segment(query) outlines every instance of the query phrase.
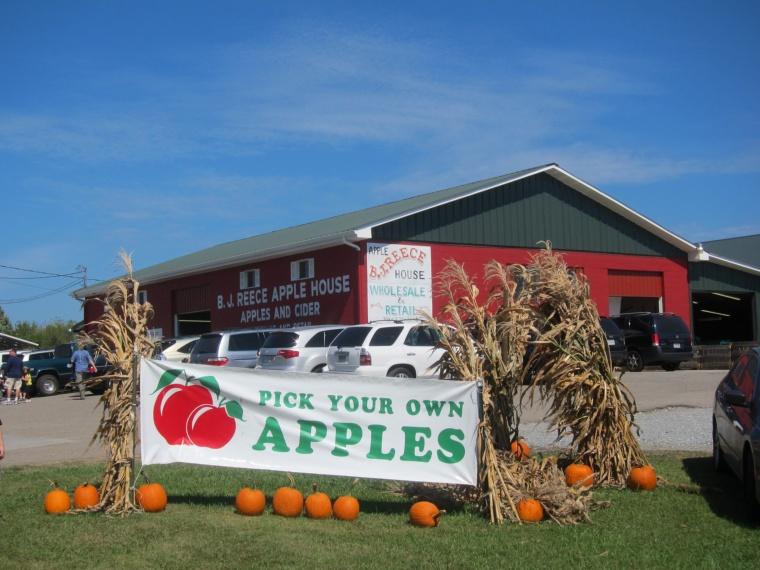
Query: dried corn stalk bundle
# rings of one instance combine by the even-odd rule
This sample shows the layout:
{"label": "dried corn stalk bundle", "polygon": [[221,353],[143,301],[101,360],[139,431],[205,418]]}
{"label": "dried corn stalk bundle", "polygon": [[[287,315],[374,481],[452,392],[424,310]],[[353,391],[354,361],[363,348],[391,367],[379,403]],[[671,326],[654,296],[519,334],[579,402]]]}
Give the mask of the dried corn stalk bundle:
{"label": "dried corn stalk bundle", "polygon": [[108,457],[100,490],[100,502],[97,509],[110,514],[125,515],[137,509],[131,489],[133,475],[136,419],[135,397],[138,387],[135,382],[137,375],[133,369],[137,362],[135,355],[150,356],[153,350],[153,345],[147,333],[147,324],[153,313],[152,306],[138,303],[139,282],[132,278],[132,264],[130,256],[122,251],[119,255],[128,275],[108,284],[104,300],[105,310],[101,318],[95,321],[96,332],[90,337],[83,338],[84,342],[95,343],[98,351],[113,368],[109,373],[99,378],[109,382],[110,386],[101,397],[103,412],[97,431],[93,437],[93,441],[99,440],[107,449]]}
{"label": "dried corn stalk bundle", "polygon": [[442,319],[451,325],[442,325],[431,318],[427,320],[440,334],[440,344],[446,350],[438,365],[441,377],[453,377],[471,381],[482,380],[482,418],[478,430],[479,462],[482,467],[479,473],[479,485],[491,522],[502,523],[506,506],[514,512],[515,504],[506,492],[496,459],[500,451],[508,450],[511,442],[517,435],[519,422],[518,409],[515,403],[531,321],[531,312],[526,298],[509,278],[503,268],[495,266],[489,268],[486,279],[496,283],[484,304],[479,301],[479,291],[461,265],[449,260],[439,276],[441,293],[445,300]]}
{"label": "dried corn stalk bundle", "polygon": [[549,517],[563,524],[587,520],[592,503],[588,491],[568,488],[556,464],[532,460],[516,461],[508,449],[519,433],[519,396],[525,383],[536,387],[541,398],[549,403],[548,419],[559,435],[571,434],[573,458],[594,468],[598,484],[621,485],[633,465],[646,462],[633,431],[635,404],[630,393],[613,371],[608,346],[585,277],[569,271],[562,258],[552,252],[550,244],[526,266],[488,263],[484,280],[490,293],[481,303],[478,289],[460,264],[449,261],[439,276],[440,290],[445,302],[440,319],[445,325],[427,319],[439,332],[445,353],[439,363],[440,376],[482,381],[482,420],[478,427],[479,493],[491,521],[499,524],[506,519],[517,520],[516,504],[523,496],[540,499]]}
{"label": "dried corn stalk bundle", "polygon": [[645,463],[645,458],[634,432],[635,402],[631,393],[614,373],[606,337],[601,325],[596,307],[590,296],[588,282],[585,276],[569,271],[561,256],[552,253],[551,245],[547,243],[547,247],[533,258],[529,265],[519,270],[530,294],[536,315],[535,325],[537,333],[530,356],[523,372],[525,380],[538,388],[541,398],[550,404],[547,418],[560,435],[572,435],[572,453],[576,461],[588,464],[595,470],[597,484],[622,486],[632,466]]}
{"label": "dried corn stalk bundle", "polygon": [[[500,452],[496,458],[505,488],[504,492],[515,504],[524,499],[537,499],[543,507],[546,517],[562,525],[590,522],[589,512],[606,504],[593,500],[590,488],[580,486],[568,487],[563,473],[553,458],[546,458],[540,461],[534,458],[518,459],[510,452]],[[504,508],[502,515],[514,522],[520,522],[515,508]]]}

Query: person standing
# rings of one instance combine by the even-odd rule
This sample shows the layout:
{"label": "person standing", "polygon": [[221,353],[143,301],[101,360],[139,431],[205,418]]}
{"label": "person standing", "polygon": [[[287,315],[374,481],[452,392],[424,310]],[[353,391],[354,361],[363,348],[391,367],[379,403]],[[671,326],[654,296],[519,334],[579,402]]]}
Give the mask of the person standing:
{"label": "person standing", "polygon": [[23,373],[21,394],[24,402],[29,402],[32,396],[33,392],[33,380],[30,368],[24,366]]}
{"label": "person standing", "polygon": [[[23,360],[17,356],[15,349],[10,349],[8,359],[4,366],[6,381],[6,404],[13,404],[18,403],[21,390],[23,371]],[[15,392],[13,401],[11,401],[11,392]]]}
{"label": "person standing", "polygon": [[3,435],[2,430],[2,422],[0,419],[0,459],[3,459],[5,455],[5,451]]}
{"label": "person standing", "polygon": [[76,385],[78,389],[81,401],[85,399],[85,390],[86,388],[84,382],[86,378],[88,371],[91,366],[95,369],[95,364],[89,352],[82,346],[72,354],[71,361],[73,363],[76,381]]}

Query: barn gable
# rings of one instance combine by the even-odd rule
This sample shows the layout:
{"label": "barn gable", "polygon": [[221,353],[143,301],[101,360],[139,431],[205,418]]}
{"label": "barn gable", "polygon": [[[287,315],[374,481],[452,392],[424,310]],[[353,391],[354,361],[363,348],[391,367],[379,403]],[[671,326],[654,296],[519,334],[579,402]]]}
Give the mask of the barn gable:
{"label": "barn gable", "polygon": [[652,233],[642,231],[641,227],[598,201],[592,199],[545,172],[541,172],[485,191],[460,198],[375,227],[372,231],[372,239],[395,241],[416,241],[511,247],[535,247],[538,241],[549,239],[556,249],[670,257],[687,257],[685,252]]}

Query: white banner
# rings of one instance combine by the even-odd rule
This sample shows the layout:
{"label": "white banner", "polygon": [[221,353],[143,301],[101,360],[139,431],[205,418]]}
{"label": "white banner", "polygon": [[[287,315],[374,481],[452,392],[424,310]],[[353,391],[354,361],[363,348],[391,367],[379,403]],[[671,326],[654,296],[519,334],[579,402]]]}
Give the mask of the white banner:
{"label": "white banner", "polygon": [[475,485],[477,475],[476,430],[479,419],[476,383],[439,380],[372,378],[323,374],[306,374],[217,367],[148,360],[141,361],[140,425],[142,461],[144,465],[179,462],[221,466],[383,479]]}
{"label": "white banner", "polygon": [[428,246],[374,243],[367,243],[367,276],[368,322],[387,319],[406,319],[419,318],[422,310],[431,315],[433,310],[432,291],[431,250]]}

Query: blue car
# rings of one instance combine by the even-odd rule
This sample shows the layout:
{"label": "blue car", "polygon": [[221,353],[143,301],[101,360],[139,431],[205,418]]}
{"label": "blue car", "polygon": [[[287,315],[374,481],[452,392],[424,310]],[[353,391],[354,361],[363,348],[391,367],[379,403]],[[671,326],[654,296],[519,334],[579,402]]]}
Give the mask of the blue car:
{"label": "blue car", "polygon": [[760,511],[760,420],[760,347],[756,347],[739,357],[727,375],[721,382],[716,390],[713,414],[713,461],[717,471],[729,469],[742,481],[746,499],[751,510],[756,516]]}

